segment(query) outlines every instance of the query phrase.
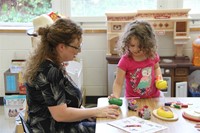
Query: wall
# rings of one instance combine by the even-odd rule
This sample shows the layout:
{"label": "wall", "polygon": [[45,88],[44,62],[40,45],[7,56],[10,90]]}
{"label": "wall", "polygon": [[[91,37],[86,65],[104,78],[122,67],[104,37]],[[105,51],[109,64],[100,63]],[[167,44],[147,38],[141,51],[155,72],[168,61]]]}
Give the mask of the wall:
{"label": "wall", "polygon": [[[82,51],[77,58],[83,58],[83,86],[86,90],[86,96],[103,96],[107,95],[107,63],[106,59],[107,45],[106,32],[96,32],[96,34],[94,29],[94,32],[85,32],[83,36],[83,44]],[[12,59],[21,58],[26,58],[30,49],[32,48],[31,43],[30,37],[24,32],[20,33],[9,33],[11,32],[6,33],[0,32],[0,97],[4,95],[5,91],[4,90],[4,78],[3,73],[8,69]],[[166,36],[158,36],[158,45],[159,43],[158,53],[162,56],[174,56],[176,52],[176,48],[173,44],[172,33],[166,33]],[[191,32],[191,38],[188,42],[188,44],[184,46],[184,54],[192,58],[192,42],[199,34],[199,30]]]}
{"label": "wall", "polygon": [[0,33],[0,96],[4,96],[5,91],[4,90],[4,73],[9,67],[11,63],[11,60],[14,59],[21,58],[25,58],[29,51],[31,47],[31,45],[28,35],[27,37],[25,33]]}

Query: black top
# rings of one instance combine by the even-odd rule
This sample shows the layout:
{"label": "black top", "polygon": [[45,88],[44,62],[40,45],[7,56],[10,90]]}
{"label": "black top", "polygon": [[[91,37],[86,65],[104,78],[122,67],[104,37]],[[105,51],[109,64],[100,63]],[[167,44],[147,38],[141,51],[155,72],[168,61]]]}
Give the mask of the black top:
{"label": "black top", "polygon": [[26,84],[27,88],[27,102],[29,107],[28,110],[28,118],[27,123],[29,124],[33,131],[35,133],[41,132],[42,133],[80,133],[95,132],[95,125],[94,123],[91,127],[86,124],[82,124],[85,123],[80,121],[76,122],[58,122],[53,119],[47,107],[59,105],[65,103],[66,103],[68,107],[71,107],[80,108],[80,107],[82,103],[82,96],[80,91],[78,88],[68,75],[64,69],[62,70],[57,67],[54,63],[48,60],[46,60],[41,64],[36,77],[32,85],[28,84],[29,83]]}

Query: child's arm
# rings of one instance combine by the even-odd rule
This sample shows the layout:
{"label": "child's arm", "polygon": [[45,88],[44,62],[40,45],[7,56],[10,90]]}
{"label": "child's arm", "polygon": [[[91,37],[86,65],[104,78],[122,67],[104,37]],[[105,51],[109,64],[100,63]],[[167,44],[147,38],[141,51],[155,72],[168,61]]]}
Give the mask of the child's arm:
{"label": "child's arm", "polygon": [[159,63],[156,63],[154,67],[155,71],[155,77],[159,77],[161,81],[162,80],[163,80],[161,69]]}
{"label": "child's arm", "polygon": [[164,80],[163,79],[161,69],[159,63],[156,63],[154,67],[155,71],[155,75],[156,79],[155,82],[156,88],[161,90],[166,89],[167,89],[167,82]]}
{"label": "child's arm", "polygon": [[125,75],[125,71],[119,68],[117,70],[116,77],[113,84],[113,94],[111,94],[111,97],[119,98],[121,94],[122,90],[122,87],[124,83]]}

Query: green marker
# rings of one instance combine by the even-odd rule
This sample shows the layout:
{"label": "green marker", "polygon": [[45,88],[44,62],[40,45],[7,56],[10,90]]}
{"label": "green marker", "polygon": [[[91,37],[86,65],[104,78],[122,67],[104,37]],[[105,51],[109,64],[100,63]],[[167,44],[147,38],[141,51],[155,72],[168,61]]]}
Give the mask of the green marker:
{"label": "green marker", "polygon": [[174,108],[176,108],[180,109],[182,107],[179,105],[174,104],[174,106],[173,104]]}

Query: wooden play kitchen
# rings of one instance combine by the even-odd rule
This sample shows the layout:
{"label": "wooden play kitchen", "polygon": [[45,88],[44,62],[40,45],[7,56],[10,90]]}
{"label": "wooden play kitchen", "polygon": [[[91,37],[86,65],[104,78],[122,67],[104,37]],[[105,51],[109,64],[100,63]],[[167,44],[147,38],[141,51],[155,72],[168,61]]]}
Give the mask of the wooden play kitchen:
{"label": "wooden play kitchen", "polygon": [[[119,38],[119,37],[124,30],[126,24],[131,21],[138,19],[146,20],[150,22],[150,23],[154,29],[156,34],[159,35],[165,35],[166,32],[172,32],[173,34],[173,43],[176,47],[176,51],[175,56],[165,57],[161,57],[160,64],[162,71],[164,77],[169,77],[171,80],[171,85],[170,92],[169,96],[175,97],[176,95],[176,90],[175,88],[176,82],[186,82],[188,79],[188,75],[189,75],[191,70],[190,70],[193,65],[191,60],[186,56],[184,56],[183,49],[184,45],[188,43],[188,41],[190,38],[189,21],[189,17],[188,13],[191,9],[177,9],[171,10],[167,9],[161,10],[138,10],[135,12],[124,12],[106,13],[107,19],[107,38],[108,50],[107,52],[106,59],[108,63],[108,78],[110,71],[109,66],[116,65],[117,65],[118,62],[120,58],[118,55],[117,46],[117,42]],[[169,60],[171,62],[166,62]],[[109,89],[111,87],[108,87],[108,91]],[[110,80],[109,77],[108,80]],[[110,81],[107,82],[110,83]],[[110,93],[110,91],[107,92]]]}
{"label": "wooden play kitchen", "polygon": [[116,43],[118,40],[120,35],[124,30],[124,28],[127,23],[136,19],[141,19],[149,21],[157,34],[162,35],[166,33],[164,32],[173,32],[173,40],[175,46],[176,44],[176,56],[179,57],[185,56],[183,54],[183,48],[184,44],[188,44],[187,43],[190,38],[189,29],[189,18],[188,13],[191,9],[176,9],[172,10],[168,9],[163,9],[165,10],[139,10],[135,12],[124,12],[118,13],[120,12],[110,13],[106,13],[107,19],[107,34],[108,48],[107,55],[115,55],[117,54],[116,47]]}

